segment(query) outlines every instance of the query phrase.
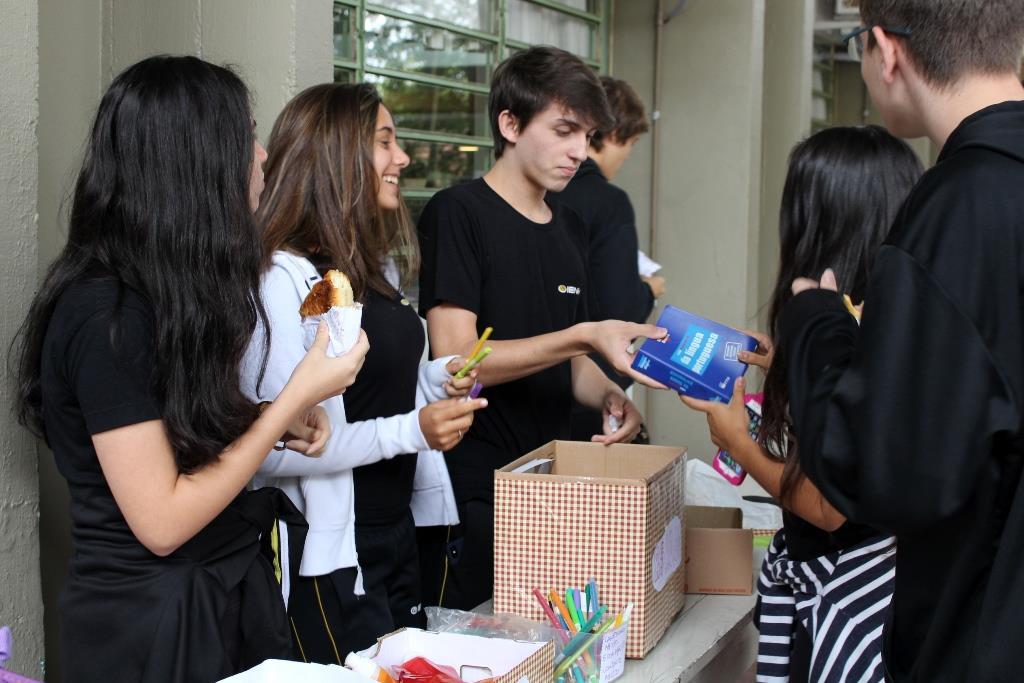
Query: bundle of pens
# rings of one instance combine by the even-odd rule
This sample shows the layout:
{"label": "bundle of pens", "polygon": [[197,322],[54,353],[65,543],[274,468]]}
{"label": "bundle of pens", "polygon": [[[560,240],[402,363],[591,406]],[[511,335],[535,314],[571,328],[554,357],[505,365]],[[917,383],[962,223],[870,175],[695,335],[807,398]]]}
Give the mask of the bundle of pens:
{"label": "bundle of pens", "polygon": [[[597,646],[606,633],[628,625],[629,616],[632,606],[628,605],[623,611],[613,615],[609,613],[606,605],[600,604],[597,585],[594,579],[590,579],[584,589],[568,588],[563,595],[551,589],[546,597],[539,588],[534,588],[533,593],[547,618],[558,631],[562,640],[562,657],[556,660],[554,679],[559,683],[596,683],[601,679],[601,657]],[[622,637],[622,651],[619,666],[624,655],[625,639]],[[611,677],[605,676],[602,680],[609,681]]]}

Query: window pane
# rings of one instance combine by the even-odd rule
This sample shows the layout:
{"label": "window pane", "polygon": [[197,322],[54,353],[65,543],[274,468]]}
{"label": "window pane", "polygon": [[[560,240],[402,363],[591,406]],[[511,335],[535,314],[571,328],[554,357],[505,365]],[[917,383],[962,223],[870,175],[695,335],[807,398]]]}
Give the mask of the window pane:
{"label": "window pane", "polygon": [[446,31],[372,13],[367,13],[364,24],[365,58],[367,67],[385,68],[424,73],[468,82],[485,83],[489,81],[490,71],[495,62],[496,44]]}
{"label": "window pane", "polygon": [[403,197],[411,220],[414,224],[418,222],[419,218],[422,213],[423,209],[429,201],[429,198],[419,197]]}
{"label": "window pane", "polygon": [[493,33],[497,32],[495,17],[496,0],[390,0],[378,3],[392,10],[436,20],[444,21],[459,26]]}
{"label": "window pane", "polygon": [[[508,38],[532,44],[543,44],[556,46],[586,58],[600,59],[598,33],[596,25],[566,14],[522,0],[508,0],[508,16],[506,34]],[[584,4],[581,0],[569,4],[574,6]],[[576,7],[580,9],[590,9],[586,7]]]}
{"label": "window pane", "polygon": [[442,189],[461,182],[482,176],[490,166],[490,148],[452,143],[440,143],[411,140],[400,140],[404,149],[410,158],[410,165],[402,171],[401,180],[403,188],[416,189]]}
{"label": "window pane", "polygon": [[355,71],[350,69],[346,69],[339,67],[334,67],[334,82],[339,83],[351,83],[355,82]]}
{"label": "window pane", "polygon": [[334,5],[334,58],[344,60],[354,60],[356,56],[355,30],[356,24],[356,10],[350,6]]}
{"label": "window pane", "polygon": [[413,82],[366,74],[366,80],[377,86],[383,98],[384,103],[391,111],[397,126],[425,131],[484,137],[490,136],[487,118],[487,95],[462,91],[449,88],[441,88]]}

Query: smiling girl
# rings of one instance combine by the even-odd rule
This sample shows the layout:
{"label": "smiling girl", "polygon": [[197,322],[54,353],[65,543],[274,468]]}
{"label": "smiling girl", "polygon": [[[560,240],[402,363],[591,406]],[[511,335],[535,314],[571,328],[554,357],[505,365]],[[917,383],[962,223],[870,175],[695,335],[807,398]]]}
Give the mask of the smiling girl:
{"label": "smiling girl", "polygon": [[[285,454],[270,454],[259,478],[284,489],[305,515],[310,525],[288,605],[300,654],[309,661],[340,664],[350,650],[363,649],[397,627],[423,625],[414,521],[410,510],[418,451],[451,449],[472,424],[474,410],[487,405],[485,400],[453,400],[467,393],[476,374],[459,381],[451,377],[463,364],[453,356],[420,366],[425,341],[422,321],[403,293],[403,286],[415,273],[419,254],[397,182],[410,159],[398,144],[393,119],[372,85],[325,84],[306,89],[285,107],[272,130],[260,213],[265,261],[262,290],[270,321],[269,363],[261,384],[253,365],[246,385],[256,398],[271,399],[280,389],[287,369],[304,353],[298,308],[309,287],[329,269],[338,269],[350,278],[356,300],[362,303],[362,325],[372,343],[362,377],[346,394],[323,403],[335,428],[321,459],[299,463]],[[249,353],[260,353],[265,341],[258,329]]]}

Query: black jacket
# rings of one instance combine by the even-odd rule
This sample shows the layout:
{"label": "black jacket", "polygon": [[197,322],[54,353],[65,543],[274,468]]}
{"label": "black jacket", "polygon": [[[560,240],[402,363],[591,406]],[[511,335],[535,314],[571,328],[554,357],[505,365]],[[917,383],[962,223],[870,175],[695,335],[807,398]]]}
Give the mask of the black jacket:
{"label": "black jacket", "polygon": [[[643,323],[651,313],[654,301],[651,289],[639,276],[637,259],[638,241],[633,208],[625,191],[607,181],[593,160],[587,158],[565,190],[555,196],[557,200],[577,212],[584,221],[588,246],[588,307],[590,319],[596,321],[612,319]],[[601,358],[593,357],[608,375],[625,389],[632,381],[617,374]]]}
{"label": "black jacket", "polygon": [[780,346],[788,360],[790,406],[805,473],[849,519],[891,531],[898,539],[895,595],[886,634],[884,660],[891,678],[898,681],[1019,681],[1020,655],[1024,650],[1024,493],[1019,488],[1022,473],[1024,397],[1024,103],[1009,102],[984,109],[965,120],[949,138],[935,166],[924,175],[903,206],[875,264],[859,330],[834,293],[816,289],[793,298],[783,311]]}

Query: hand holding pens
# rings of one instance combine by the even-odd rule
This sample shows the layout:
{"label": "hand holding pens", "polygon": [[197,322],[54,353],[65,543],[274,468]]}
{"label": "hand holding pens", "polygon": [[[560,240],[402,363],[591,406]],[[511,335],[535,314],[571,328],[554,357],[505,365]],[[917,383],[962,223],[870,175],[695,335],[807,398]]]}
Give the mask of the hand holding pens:
{"label": "hand holding pens", "polygon": [[481,335],[473,349],[466,364],[454,375],[454,379],[462,379],[485,358],[492,351],[491,347],[484,347],[485,343],[493,331],[493,327],[487,327]]}

